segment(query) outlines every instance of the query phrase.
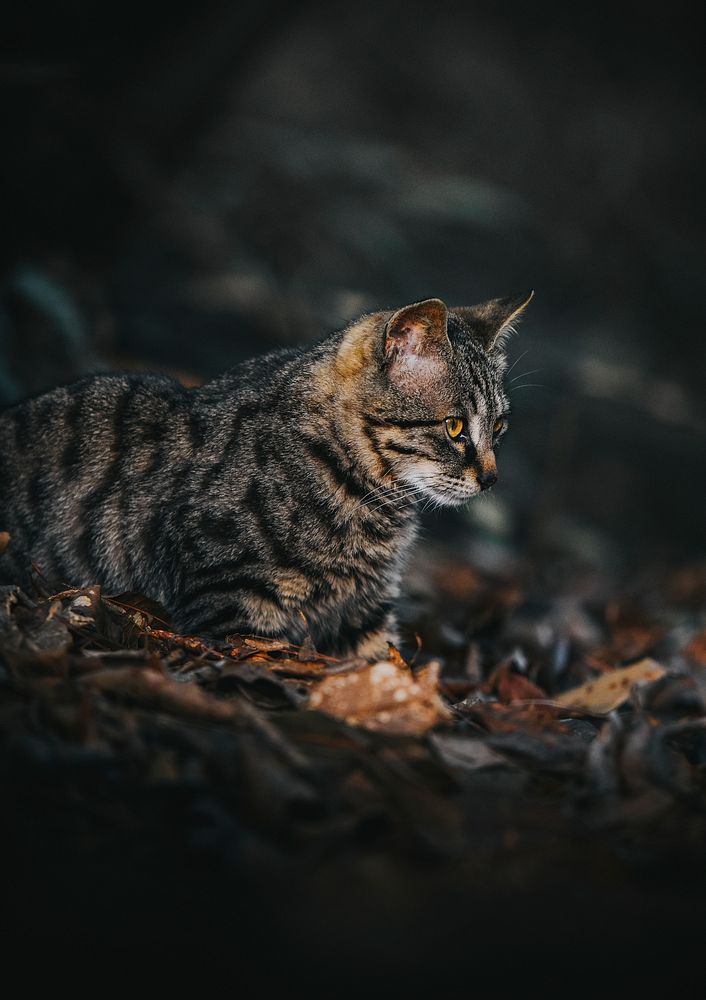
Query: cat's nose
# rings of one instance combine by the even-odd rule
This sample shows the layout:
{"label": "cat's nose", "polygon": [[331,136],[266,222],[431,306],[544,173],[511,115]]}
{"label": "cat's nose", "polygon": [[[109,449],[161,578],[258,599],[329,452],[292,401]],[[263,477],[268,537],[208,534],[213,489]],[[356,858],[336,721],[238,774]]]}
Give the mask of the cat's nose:
{"label": "cat's nose", "polygon": [[479,470],[477,474],[477,479],[481,490],[485,490],[494,485],[497,481],[497,473],[493,468],[488,470]]}

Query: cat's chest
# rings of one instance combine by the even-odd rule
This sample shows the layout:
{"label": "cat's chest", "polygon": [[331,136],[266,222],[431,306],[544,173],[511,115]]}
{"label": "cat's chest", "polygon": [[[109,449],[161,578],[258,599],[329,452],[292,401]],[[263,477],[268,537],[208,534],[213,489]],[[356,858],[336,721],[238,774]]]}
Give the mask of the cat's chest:
{"label": "cat's chest", "polygon": [[328,613],[364,602],[373,602],[396,591],[405,558],[415,538],[417,529],[416,521],[410,519],[391,528],[379,525],[373,533],[358,525],[349,525],[333,534],[324,545],[315,546],[312,551],[314,562],[305,570],[282,565],[275,570],[273,576],[283,602],[306,613]]}

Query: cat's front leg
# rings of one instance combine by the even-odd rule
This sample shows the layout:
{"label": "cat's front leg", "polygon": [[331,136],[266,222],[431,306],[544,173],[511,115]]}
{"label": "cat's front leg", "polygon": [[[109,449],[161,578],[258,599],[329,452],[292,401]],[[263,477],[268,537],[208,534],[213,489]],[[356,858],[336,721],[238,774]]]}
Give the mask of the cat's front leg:
{"label": "cat's front leg", "polygon": [[371,661],[383,660],[388,658],[389,652],[389,643],[398,646],[400,641],[395,611],[386,608],[376,623],[372,624],[365,623],[356,637],[353,649],[355,655]]}

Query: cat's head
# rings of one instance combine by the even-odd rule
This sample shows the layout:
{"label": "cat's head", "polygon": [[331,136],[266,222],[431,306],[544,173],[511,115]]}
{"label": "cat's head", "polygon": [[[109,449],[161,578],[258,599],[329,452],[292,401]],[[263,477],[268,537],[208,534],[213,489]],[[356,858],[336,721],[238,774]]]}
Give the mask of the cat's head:
{"label": "cat's head", "polygon": [[[534,294],[530,292],[520,296],[491,300],[475,306],[448,308],[440,299],[428,299],[389,313],[366,317],[366,339],[369,352],[362,378],[365,433],[386,476],[417,490],[418,498],[429,497],[441,505],[460,505],[497,481],[495,449],[508,427],[509,403],[503,387],[506,339]],[[355,344],[354,326],[343,346]]]}

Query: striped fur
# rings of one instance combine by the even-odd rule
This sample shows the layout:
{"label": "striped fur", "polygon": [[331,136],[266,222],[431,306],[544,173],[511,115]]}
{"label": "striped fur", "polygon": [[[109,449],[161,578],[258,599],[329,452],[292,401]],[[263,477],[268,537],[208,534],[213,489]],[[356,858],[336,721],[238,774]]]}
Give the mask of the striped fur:
{"label": "striped fur", "polygon": [[[51,580],[77,586],[99,581],[108,592],[140,591],[169,608],[180,631],[215,637],[241,632],[302,639],[308,629],[319,649],[379,656],[396,637],[394,610],[404,561],[416,534],[419,501],[460,504],[479,491],[478,475],[494,463],[493,425],[508,409],[501,382],[504,363],[485,320],[475,323],[472,311],[443,313],[443,332],[438,328],[440,308],[427,323],[428,302],[402,311],[372,314],[309,349],[279,351],[247,362],[202,387],[192,390],[159,375],[100,374],[24,402],[0,414],[0,529],[9,531],[13,542],[0,563],[0,575],[9,582],[21,579],[31,557]],[[468,421],[467,441],[450,441],[443,420],[458,413]],[[490,324],[497,335],[509,313],[505,304]],[[404,337],[420,334],[406,358]],[[427,354],[434,357],[434,379],[428,378]],[[432,351],[424,337],[438,337]]]}

